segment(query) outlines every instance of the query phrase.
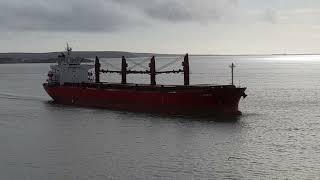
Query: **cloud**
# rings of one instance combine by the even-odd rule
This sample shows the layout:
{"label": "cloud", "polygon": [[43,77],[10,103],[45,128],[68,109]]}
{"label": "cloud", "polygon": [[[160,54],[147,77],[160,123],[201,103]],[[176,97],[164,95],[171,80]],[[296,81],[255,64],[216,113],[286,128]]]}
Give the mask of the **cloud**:
{"label": "cloud", "polygon": [[248,24],[260,22],[265,22],[273,24],[289,24],[300,23],[319,24],[320,12],[317,7],[310,7],[310,5],[302,6],[302,3],[298,6],[285,9],[271,9],[248,7],[240,0],[140,0],[44,0],[0,0],[0,31],[15,32],[13,31],[51,32],[112,32],[122,30],[130,30],[139,27],[149,27],[155,24],[162,26],[165,23],[173,24],[191,22],[200,24],[198,25],[221,23],[231,24],[235,23]]}
{"label": "cloud", "polygon": [[173,22],[188,21],[208,21],[217,20],[223,17],[231,15],[235,10],[238,4],[238,0],[200,0],[202,1],[194,0],[138,0],[134,1],[130,0],[112,0],[115,2],[122,4],[126,4],[135,7],[145,14],[148,17],[155,19]]}
{"label": "cloud", "polygon": [[303,25],[307,24],[312,25],[319,25],[320,11],[318,8],[308,8],[300,7],[298,8],[281,10],[271,9],[265,11],[261,11],[255,15],[259,16],[257,17],[263,17],[260,19],[266,22],[271,23],[275,25],[278,24],[278,25],[283,24],[298,24]]}
{"label": "cloud", "polygon": [[0,21],[2,29],[24,31],[60,31],[64,32],[69,31],[83,32],[102,31],[113,31],[121,28],[125,26],[130,26],[138,23],[137,17],[132,14],[129,15],[121,9],[119,5],[110,1],[96,0],[94,2],[83,0],[70,0],[66,1],[62,0],[42,1],[33,0],[27,1],[16,1],[4,2],[0,2]]}
{"label": "cloud", "polygon": [[108,32],[131,28],[138,26],[142,26],[157,21],[162,21],[174,23],[179,22],[204,22],[221,20],[232,15],[237,5],[238,0],[203,0],[200,2],[197,0],[110,0],[66,0],[12,0],[4,2],[0,2],[0,29],[4,29],[10,31],[33,31],[84,32]]}

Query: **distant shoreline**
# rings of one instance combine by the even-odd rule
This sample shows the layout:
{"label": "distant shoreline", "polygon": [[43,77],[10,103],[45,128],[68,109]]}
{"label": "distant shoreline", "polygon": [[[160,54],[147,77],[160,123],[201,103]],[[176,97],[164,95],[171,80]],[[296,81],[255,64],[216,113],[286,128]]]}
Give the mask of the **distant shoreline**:
{"label": "distant shoreline", "polygon": [[[33,63],[55,63],[59,54],[62,52],[49,52],[47,53],[0,53],[0,64],[12,64]],[[93,62],[89,59],[93,59],[97,56],[100,58],[120,58],[123,56],[129,58],[150,57],[154,55],[160,57],[179,56],[183,54],[166,54],[144,53],[134,53],[122,51],[74,51],[72,55],[75,57],[81,57],[87,59],[83,62]],[[233,56],[262,56],[291,56],[320,55],[320,54],[232,54],[190,54],[190,56],[226,56],[224,57]]]}
{"label": "distant shoreline", "polygon": [[[0,58],[0,64],[31,64],[48,63],[56,63],[57,61],[57,59],[52,59],[36,60],[21,60],[17,59],[11,60],[5,60],[2,58]],[[93,60],[85,59],[81,62],[89,63],[94,61]]]}

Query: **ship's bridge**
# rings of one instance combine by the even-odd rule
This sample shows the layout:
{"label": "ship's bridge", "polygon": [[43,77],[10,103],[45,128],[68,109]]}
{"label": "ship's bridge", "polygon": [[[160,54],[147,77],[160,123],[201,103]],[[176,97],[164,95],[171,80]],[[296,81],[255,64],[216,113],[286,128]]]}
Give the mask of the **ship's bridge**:
{"label": "ship's bridge", "polygon": [[50,70],[48,74],[48,83],[60,83],[58,84],[62,85],[65,83],[88,83],[93,81],[92,73],[89,73],[89,70],[94,68],[94,65],[85,64],[81,64],[83,58],[76,58],[71,56],[71,48],[67,47],[67,49],[66,56],[64,52],[60,55],[58,57],[57,65],[52,65]]}

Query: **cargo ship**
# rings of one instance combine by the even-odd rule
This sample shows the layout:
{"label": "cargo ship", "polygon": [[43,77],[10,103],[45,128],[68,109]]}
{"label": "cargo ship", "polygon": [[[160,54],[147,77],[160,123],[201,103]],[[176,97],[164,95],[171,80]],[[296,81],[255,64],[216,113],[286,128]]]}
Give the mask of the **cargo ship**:
{"label": "cargo ship", "polygon": [[[57,103],[68,105],[102,108],[127,111],[179,115],[209,116],[214,115],[241,115],[239,108],[239,100],[246,97],[245,91],[246,87],[236,87],[233,83],[233,70],[234,66],[232,63],[232,83],[229,85],[212,85],[208,84],[190,85],[190,76],[189,57],[187,53],[181,60],[183,68],[177,70],[167,71],[156,71],[155,57],[150,58],[149,68],[144,71],[136,71],[129,68],[126,58],[122,56],[121,70],[117,71],[102,69],[99,58],[95,57],[95,62],[90,64],[86,63],[82,63],[82,59],[72,57],[72,49],[67,46],[66,51],[59,56],[56,65],[51,65],[47,81],[43,86],[48,95]],[[169,74],[171,73],[183,73],[184,77],[184,84],[180,85],[160,85],[156,83],[156,76],[159,74]],[[150,76],[150,84],[141,84],[127,83],[127,74],[146,74]],[[121,74],[121,82],[115,83],[101,82],[100,77],[101,73],[116,73]]]}

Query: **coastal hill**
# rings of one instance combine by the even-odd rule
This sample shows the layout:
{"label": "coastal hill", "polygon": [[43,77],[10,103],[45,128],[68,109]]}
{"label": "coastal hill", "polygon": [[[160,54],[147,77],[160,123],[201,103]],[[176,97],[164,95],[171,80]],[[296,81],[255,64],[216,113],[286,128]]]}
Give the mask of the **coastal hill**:
{"label": "coastal hill", "polygon": [[[61,52],[51,52],[47,53],[0,53],[0,64],[19,63],[54,63]],[[91,61],[87,59],[91,59],[97,56],[100,58],[120,58],[123,56],[130,58],[137,57],[145,57],[152,56],[152,53],[134,53],[118,51],[73,51],[72,54],[73,57],[80,57],[84,58],[88,61]]]}

